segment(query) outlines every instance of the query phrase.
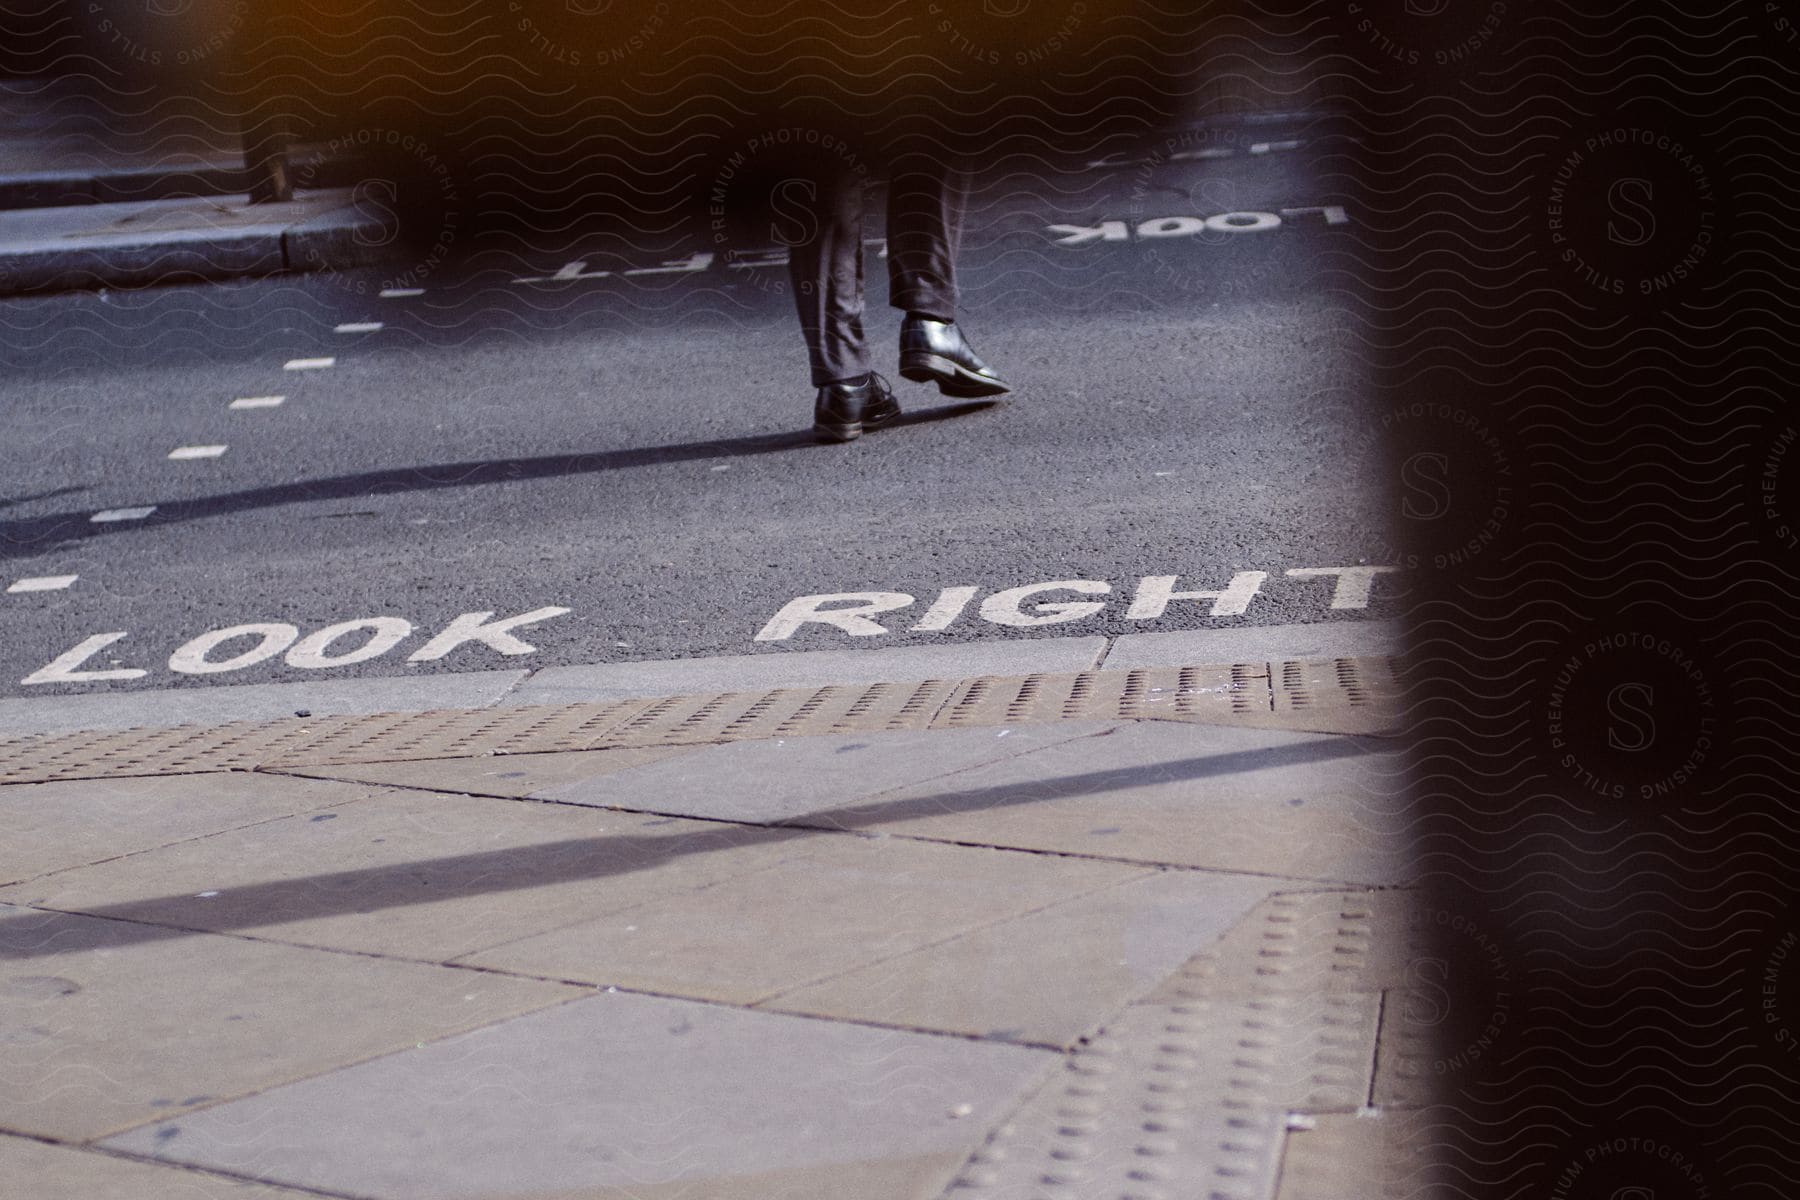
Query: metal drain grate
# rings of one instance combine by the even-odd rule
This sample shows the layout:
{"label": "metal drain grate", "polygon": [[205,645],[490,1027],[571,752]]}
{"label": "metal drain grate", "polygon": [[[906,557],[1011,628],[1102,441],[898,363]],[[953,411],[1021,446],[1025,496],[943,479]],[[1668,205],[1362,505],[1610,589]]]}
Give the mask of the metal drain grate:
{"label": "metal drain grate", "polygon": [[1327,707],[1352,709],[1369,707],[1383,700],[1392,700],[1399,690],[1391,659],[1382,658],[1338,658],[1329,660],[1287,660],[1280,663],[1277,672],[1278,682],[1274,690],[1274,709],[1277,713],[1308,711]]}
{"label": "metal drain grate", "polygon": [[1269,712],[1268,674],[1262,664],[1239,664],[1234,666],[1159,668],[969,679],[957,684],[938,723],[942,728],[1081,719],[1173,719],[1226,720],[1238,712]]}
{"label": "metal drain grate", "polygon": [[[1352,705],[1372,713],[1380,668],[1363,659],[1282,664],[1278,690],[1265,664],[1169,667],[724,693],[596,703],[281,720],[23,737],[0,741],[0,784],[627,747],[698,744],[773,737],[990,726],[1076,720],[1163,720],[1321,729],[1321,719]],[[1307,693],[1305,705],[1281,702],[1290,691]]]}

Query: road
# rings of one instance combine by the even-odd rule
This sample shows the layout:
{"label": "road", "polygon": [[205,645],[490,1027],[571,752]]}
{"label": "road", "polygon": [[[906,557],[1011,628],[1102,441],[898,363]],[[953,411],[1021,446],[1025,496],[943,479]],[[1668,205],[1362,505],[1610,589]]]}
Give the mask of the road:
{"label": "road", "polygon": [[[1363,619],[1394,603],[1407,576],[1328,570],[1391,564],[1381,420],[1367,405],[1352,274],[1361,214],[1333,169],[1347,148],[1333,139],[1234,129],[1174,135],[1122,153],[982,181],[963,255],[964,324],[977,348],[1016,384],[1007,403],[974,409],[892,376],[910,420],[846,446],[813,445],[804,357],[781,270],[752,231],[713,236],[697,211],[669,243],[648,252],[599,229],[568,247],[354,272],[4,301],[7,427],[0,534],[0,695],[22,696],[714,655]],[[899,324],[871,286],[870,337],[887,360]],[[848,606],[862,617],[805,618]]]}

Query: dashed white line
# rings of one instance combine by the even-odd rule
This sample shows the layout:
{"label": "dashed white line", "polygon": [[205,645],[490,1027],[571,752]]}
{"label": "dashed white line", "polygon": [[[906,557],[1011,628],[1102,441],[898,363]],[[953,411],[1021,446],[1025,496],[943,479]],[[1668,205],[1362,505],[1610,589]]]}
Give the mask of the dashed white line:
{"label": "dashed white line", "polygon": [[379,292],[379,298],[407,298],[414,297],[424,294],[424,288],[394,288],[392,289],[384,289]]}
{"label": "dashed white line", "polygon": [[77,575],[66,575],[23,578],[16,580],[5,590],[9,593],[24,593],[60,590],[68,588],[78,579]]}
{"label": "dashed white line", "polygon": [[333,367],[336,361],[335,357],[325,357],[292,359],[285,363],[283,369],[290,371],[315,370]]}
{"label": "dashed white line", "polygon": [[375,332],[381,330],[384,326],[382,322],[373,321],[371,322],[356,322],[340,324],[334,327],[334,332],[340,334],[358,334]]}
{"label": "dashed white line", "polygon": [[235,399],[229,403],[229,409],[256,409],[276,407],[282,404],[286,400],[286,395],[272,395],[268,396],[248,397]]}
{"label": "dashed white line", "polygon": [[221,457],[228,447],[224,445],[192,445],[179,447],[170,451],[167,457],[172,460],[189,460]]}
{"label": "dashed white line", "polygon": [[148,517],[156,510],[156,506],[130,507],[98,511],[90,517],[90,523],[107,523],[140,520]]}

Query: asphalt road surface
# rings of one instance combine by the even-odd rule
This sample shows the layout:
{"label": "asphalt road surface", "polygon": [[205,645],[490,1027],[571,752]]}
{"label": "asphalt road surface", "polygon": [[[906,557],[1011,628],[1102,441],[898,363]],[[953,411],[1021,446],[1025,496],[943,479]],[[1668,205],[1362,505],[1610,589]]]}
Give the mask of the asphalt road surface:
{"label": "asphalt road surface", "polygon": [[[1315,573],[1321,568],[1392,565],[1381,417],[1367,401],[1354,269],[1362,212],[1339,180],[1347,143],[1253,128],[1177,136],[1100,159],[983,181],[964,251],[965,329],[1017,389],[1004,404],[976,408],[897,378],[878,242],[870,245],[870,334],[910,420],[846,446],[813,445],[803,347],[772,247],[740,227],[722,242],[695,213],[673,241],[647,249],[600,231],[499,262],[410,261],[395,269],[10,300],[0,305],[7,361],[0,521],[0,694],[20,696],[816,649],[1364,619],[1395,603],[1409,576]],[[846,608],[864,617],[808,620],[808,612]]]}

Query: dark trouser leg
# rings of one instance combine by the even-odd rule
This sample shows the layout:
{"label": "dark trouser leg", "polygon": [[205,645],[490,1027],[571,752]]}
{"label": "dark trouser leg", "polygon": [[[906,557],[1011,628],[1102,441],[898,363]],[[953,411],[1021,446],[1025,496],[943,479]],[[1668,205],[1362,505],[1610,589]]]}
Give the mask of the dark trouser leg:
{"label": "dark trouser leg", "polygon": [[963,174],[946,163],[945,156],[934,148],[905,151],[894,158],[889,181],[887,224],[890,303],[897,309],[919,312],[946,321],[955,319],[958,299],[955,278],[955,260],[960,240],[966,192]]}
{"label": "dark trouser leg", "polygon": [[797,309],[808,352],[812,385],[818,387],[833,381],[866,374],[870,368],[862,321],[863,308],[862,222],[864,203],[864,175],[857,172],[835,172],[786,182],[781,186],[785,209],[805,199],[808,227],[777,231],[789,239],[789,271]]}

